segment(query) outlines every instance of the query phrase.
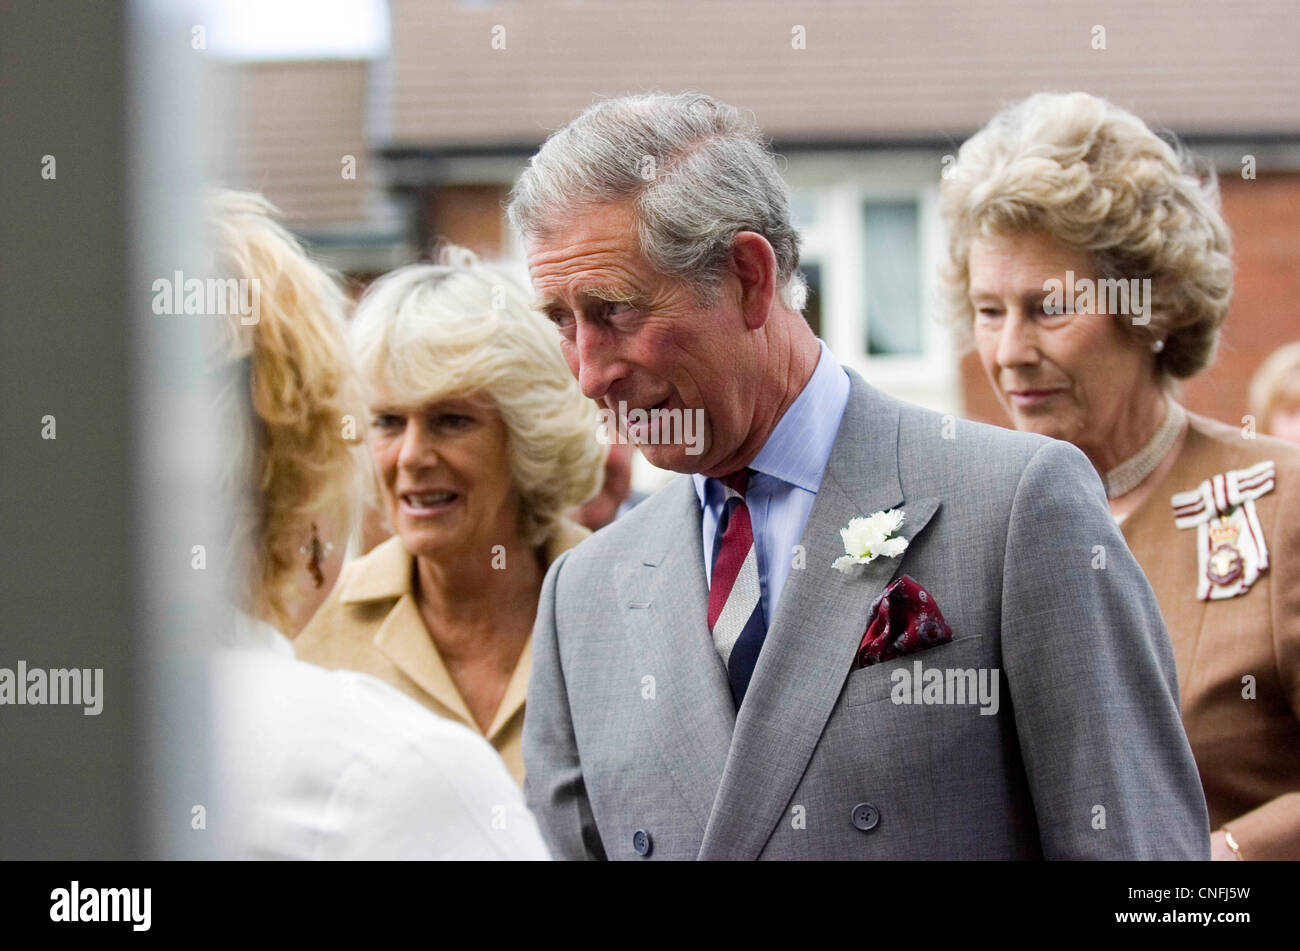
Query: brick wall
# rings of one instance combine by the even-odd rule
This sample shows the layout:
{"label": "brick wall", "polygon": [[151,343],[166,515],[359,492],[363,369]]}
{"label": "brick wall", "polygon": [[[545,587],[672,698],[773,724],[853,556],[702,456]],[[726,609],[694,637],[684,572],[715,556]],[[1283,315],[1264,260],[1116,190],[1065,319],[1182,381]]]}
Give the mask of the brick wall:
{"label": "brick wall", "polygon": [[421,205],[421,232],[426,244],[442,240],[466,247],[488,260],[499,258],[506,252],[503,210],[508,194],[508,187],[500,184],[448,185],[431,188],[425,191]]}

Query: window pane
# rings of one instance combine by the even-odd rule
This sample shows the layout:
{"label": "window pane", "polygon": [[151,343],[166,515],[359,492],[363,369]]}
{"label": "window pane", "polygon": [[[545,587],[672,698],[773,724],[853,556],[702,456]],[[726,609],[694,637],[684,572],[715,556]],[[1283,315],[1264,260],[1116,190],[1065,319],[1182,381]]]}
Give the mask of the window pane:
{"label": "window pane", "polygon": [[817,213],[818,209],[814,193],[795,189],[792,193],[790,205],[790,215],[792,223],[799,231],[815,226],[818,218]]}
{"label": "window pane", "polygon": [[916,201],[865,202],[863,206],[866,261],[866,350],[869,355],[897,355],[920,354],[923,348],[920,278],[920,245],[918,205]]}

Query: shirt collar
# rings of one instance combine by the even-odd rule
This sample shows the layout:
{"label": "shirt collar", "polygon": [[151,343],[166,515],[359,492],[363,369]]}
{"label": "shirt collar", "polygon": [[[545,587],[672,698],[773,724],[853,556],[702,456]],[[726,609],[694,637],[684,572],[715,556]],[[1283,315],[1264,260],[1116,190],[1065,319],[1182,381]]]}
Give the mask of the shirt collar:
{"label": "shirt collar", "polygon": [[405,549],[399,536],[394,535],[373,549],[370,553],[355,560],[348,565],[344,577],[339,580],[341,602],[347,604],[390,598],[399,598],[411,591],[413,558]]}
{"label": "shirt collar", "polygon": [[[848,400],[850,385],[848,376],[823,342],[819,339],[820,357],[809,381],[775,426],[766,442],[749,466],[753,470],[814,493],[819,490],[821,479],[830,456],[843,412]],[[701,505],[707,504],[707,477],[697,473],[692,476]]]}

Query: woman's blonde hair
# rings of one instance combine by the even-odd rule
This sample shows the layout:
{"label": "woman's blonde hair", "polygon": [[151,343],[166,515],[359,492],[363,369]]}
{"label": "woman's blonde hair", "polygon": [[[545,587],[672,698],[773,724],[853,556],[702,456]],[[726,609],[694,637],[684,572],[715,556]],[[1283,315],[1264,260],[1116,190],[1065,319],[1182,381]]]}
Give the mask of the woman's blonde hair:
{"label": "woman's blonde hair", "polygon": [[1300,342],[1293,342],[1277,349],[1263,362],[1252,378],[1249,391],[1250,408],[1260,432],[1271,435],[1270,418],[1279,407],[1287,409],[1300,406]]}
{"label": "woman's blonde hair", "polygon": [[1143,345],[1166,341],[1155,362],[1161,379],[1191,377],[1211,363],[1232,293],[1231,235],[1220,213],[1217,182],[1212,169],[1158,137],[1138,117],[1094,95],[1038,93],[999,112],[985,127],[962,145],[955,164],[946,172],[940,185],[941,212],[948,230],[947,258],[939,274],[945,309],[963,346],[970,347],[973,316],[969,295],[969,252],[975,238],[1035,230],[1091,255],[1102,279],[1151,279],[1150,322],[1144,325],[1124,321],[1120,324]]}
{"label": "woman's blonde hair", "polygon": [[449,245],[442,247],[435,264],[412,264],[387,274],[370,287],[358,305],[351,333],[353,357],[364,382],[382,386],[386,396],[403,405],[418,406],[449,398],[480,396],[489,400],[506,424],[511,479],[521,496],[520,533],[525,543],[537,547],[556,533],[565,511],[590,499],[600,487],[607,447],[596,439],[599,422],[594,403],[583,396],[565,362],[554,327],[536,311],[516,283],[463,248]]}
{"label": "woman's blonde hair", "polygon": [[245,611],[268,619],[287,632],[296,609],[295,594],[306,560],[298,550],[310,538],[312,521],[323,518],[346,532],[353,519],[357,497],[358,456],[365,415],[359,382],[348,358],[344,329],[346,298],[332,277],[308,257],[299,242],[275,220],[279,211],[259,194],[222,190],[209,198],[208,213],[218,270],[227,278],[249,280],[257,305],[252,322],[247,315],[232,315],[224,321],[222,361],[229,371],[225,399],[245,408],[233,414],[243,428],[239,450],[229,462],[236,508],[230,549],[237,597]]}

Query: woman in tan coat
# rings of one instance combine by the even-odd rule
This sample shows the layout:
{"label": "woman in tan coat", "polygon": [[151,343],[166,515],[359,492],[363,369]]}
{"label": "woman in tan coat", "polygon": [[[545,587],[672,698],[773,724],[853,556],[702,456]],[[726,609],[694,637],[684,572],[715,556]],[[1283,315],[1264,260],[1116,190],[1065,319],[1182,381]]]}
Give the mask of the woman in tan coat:
{"label": "woman in tan coat", "polygon": [[[1075,443],[1095,466],[1127,541],[1157,595],[1175,651],[1184,725],[1198,764],[1209,810],[1215,859],[1300,859],[1300,452],[1294,446],[1188,413],[1177,402],[1174,384],[1209,366],[1232,294],[1231,246],[1214,181],[1132,115],[1090,94],[1038,94],[1003,111],[967,143],[940,188],[950,254],[942,279],[957,331],[977,348],[985,372],[1016,427]],[[1105,551],[1078,537],[1081,571],[1106,569]]]}
{"label": "woman in tan coat", "polygon": [[360,302],[352,330],[353,352],[369,393],[369,443],[380,505],[396,535],[346,567],[330,597],[294,643],[298,657],[324,666],[361,670],[386,680],[438,713],[476,729],[499,751],[516,780],[522,782],[521,722],[531,664],[530,636],[544,574],[552,561],[588,533],[561,515],[598,491],[604,459],[595,406],[581,395],[565,364],[556,334],[509,278],[478,262],[468,250],[447,248],[440,264],[407,266],[377,281]]}

